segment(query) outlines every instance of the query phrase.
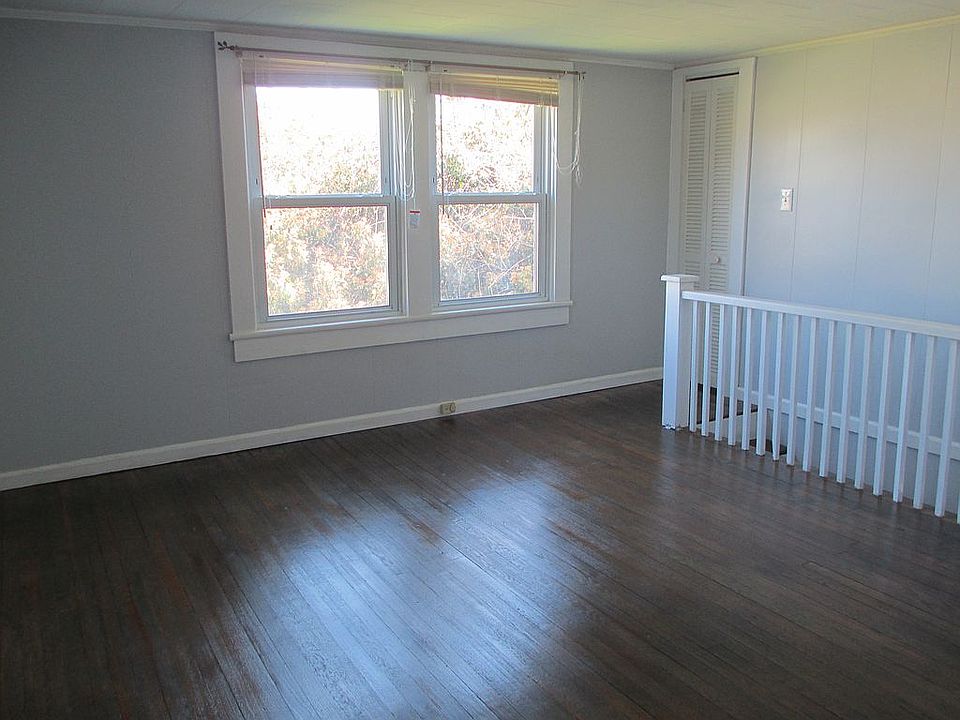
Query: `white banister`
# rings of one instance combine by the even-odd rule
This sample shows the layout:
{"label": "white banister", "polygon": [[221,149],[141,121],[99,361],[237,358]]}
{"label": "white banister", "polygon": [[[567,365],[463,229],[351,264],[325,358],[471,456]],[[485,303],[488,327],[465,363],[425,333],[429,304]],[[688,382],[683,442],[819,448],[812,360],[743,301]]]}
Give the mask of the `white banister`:
{"label": "white banister", "polygon": [[739,318],[740,308],[731,307],[732,321],[730,350],[728,414],[727,430],[728,444],[732,446],[736,444],[737,393],[739,369]]}
{"label": "white banister", "polygon": [[[826,358],[826,372],[824,390],[824,409],[832,415],[833,401],[833,393],[834,352],[836,336],[836,321],[830,320],[828,324]],[[821,436],[819,471],[819,477],[827,477],[829,465],[832,432],[826,429]]]}
{"label": "white banister", "polygon": [[[932,506],[938,517],[960,505],[960,488],[955,478],[960,455],[960,443],[953,441],[959,419],[960,326],[695,290],[696,276],[665,274],[666,291],[663,424],[669,428],[690,427],[690,431],[748,452],[752,443],[756,452],[843,483],[852,478],[855,489],[862,490],[869,482],[874,495],[891,497],[896,503],[910,498],[915,507]],[[834,454],[833,434],[838,438]]]}
{"label": "white banister", "polygon": [[841,416],[838,440],[838,455],[836,477],[837,482],[842,484],[846,482],[847,451],[849,438],[850,405],[851,397],[851,373],[853,350],[854,324],[847,322],[844,351],[844,365],[842,381]]}
{"label": "white banister", "polygon": [[[818,318],[810,318],[810,337],[808,343],[809,351],[807,373],[807,385],[806,408],[815,408],[816,370],[816,360],[818,333]],[[804,424],[804,435],[802,469],[806,472],[810,472],[812,460],[813,434],[814,419],[808,412]],[[824,403],[824,409],[830,406]]]}
{"label": "white banister", "polygon": [[773,404],[771,408],[772,412],[772,429],[771,433],[772,451],[773,460],[778,460],[780,456],[780,432],[782,408],[781,404],[783,357],[783,340],[785,317],[783,313],[778,313],[777,322],[775,361]]}
{"label": "white banister", "polygon": [[[888,399],[893,330],[885,329],[884,334],[882,356],[880,395],[878,418],[878,428],[887,428]],[[882,495],[885,470],[886,448],[886,442],[876,442],[875,454],[873,488],[873,494],[878,496]]]}
{"label": "white banister", "polygon": [[873,326],[865,326],[862,359],[862,375],[860,393],[858,442],[856,452],[856,466],[854,480],[854,488],[863,489],[866,469],[866,448],[868,435],[864,428],[868,425],[867,415],[869,396],[869,382],[872,354],[872,342]]}
{"label": "white banister", "polygon": [[949,356],[946,375],[946,393],[941,438],[940,460],[939,464],[935,502],[935,514],[939,517],[944,516],[947,489],[947,485],[950,461],[951,457],[950,448],[952,437],[953,420],[957,378],[957,341],[949,343]]}
{"label": "white banister", "polygon": [[924,372],[924,380],[922,393],[921,414],[919,434],[919,443],[915,478],[914,499],[913,506],[918,509],[922,508],[925,488],[926,472],[928,457],[928,440],[930,433],[931,411],[934,369],[935,338],[930,335],[927,339]]}
{"label": "white banister", "polygon": [[788,429],[786,462],[790,465],[794,465],[795,455],[796,420],[797,416],[797,388],[799,369],[799,363],[795,361],[798,356],[799,347],[801,316],[794,316],[794,321],[788,366],[790,370],[790,379],[788,399]]}
{"label": "white banister", "polygon": [[909,419],[909,407],[911,392],[911,382],[913,333],[905,333],[904,340],[904,356],[901,380],[901,392],[898,422],[897,449],[894,476],[894,483],[892,493],[896,502],[901,502],[904,494],[904,478],[907,455],[907,434]]}
{"label": "white banister", "polygon": [[702,367],[701,398],[701,434],[706,437],[709,433],[710,379],[710,370],[711,366],[710,353],[712,329],[712,305],[708,301],[704,306],[704,324],[702,357],[701,361]]}
{"label": "white banister", "polygon": [[960,340],[960,326],[891,316],[844,310],[821,306],[797,304],[736,295],[726,295],[717,293],[698,291],[684,292],[683,299],[732,306],[745,307],[807,317],[816,317],[822,320],[833,320],[878,328],[941,337],[945,339]]}
{"label": "white banister", "polygon": [[[676,428],[685,426],[688,415],[690,381],[687,375],[690,371],[690,359],[687,355],[690,349],[691,317],[689,312],[682,312],[682,292],[694,289],[699,278],[692,275],[663,275],[662,279],[666,284],[663,376],[663,396],[662,423],[665,427]],[[669,396],[670,402],[665,401]]]}
{"label": "white banister", "polygon": [[688,397],[689,407],[689,431],[696,432],[697,425],[697,400],[698,380],[697,369],[700,325],[699,320],[699,304],[690,302],[691,329],[689,360],[689,393]]}
{"label": "white banister", "polygon": [[742,415],[742,426],[741,449],[745,451],[749,449],[751,422],[751,393],[752,347],[752,308],[747,308],[745,312],[744,327],[744,374],[743,378],[744,386],[744,411]]}
{"label": "white banister", "polygon": [[767,338],[768,316],[767,311],[762,311],[760,320],[761,326],[760,341],[758,351],[758,398],[757,402],[758,408],[757,435],[755,451],[757,455],[763,455],[765,451],[767,435],[766,434],[767,424],[766,420],[767,406],[766,400],[767,396],[767,349],[768,343]]}
{"label": "white banister", "polygon": [[723,439],[724,378],[726,369],[725,362],[726,336],[726,307],[720,304],[719,309],[718,333],[717,371],[714,433],[715,439],[719,441]]}

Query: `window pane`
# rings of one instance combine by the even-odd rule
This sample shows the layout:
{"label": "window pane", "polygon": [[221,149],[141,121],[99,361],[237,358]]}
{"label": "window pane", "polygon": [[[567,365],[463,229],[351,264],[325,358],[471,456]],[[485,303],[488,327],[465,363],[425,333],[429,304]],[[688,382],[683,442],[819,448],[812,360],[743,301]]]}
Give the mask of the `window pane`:
{"label": "window pane", "polygon": [[440,293],[442,301],[533,293],[537,292],[537,229],[538,205],[531,203],[511,204],[449,204],[440,210]]}
{"label": "window pane", "polygon": [[270,315],[381,307],[389,305],[389,283],[386,208],[382,206],[367,207],[274,209],[266,211],[264,231],[268,311]]}
{"label": "window pane", "polygon": [[444,96],[436,96],[437,189],[447,192],[534,192],[534,106],[526,104]]}
{"label": "window pane", "polygon": [[265,195],[377,194],[381,192],[380,109],[378,89],[362,89],[274,87],[257,87],[257,102],[260,139],[261,169]]}

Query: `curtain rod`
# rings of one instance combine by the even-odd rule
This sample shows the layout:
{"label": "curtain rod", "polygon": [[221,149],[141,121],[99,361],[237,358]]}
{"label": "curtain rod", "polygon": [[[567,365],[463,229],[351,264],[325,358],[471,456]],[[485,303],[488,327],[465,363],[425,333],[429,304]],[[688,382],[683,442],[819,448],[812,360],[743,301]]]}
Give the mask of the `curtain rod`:
{"label": "curtain rod", "polygon": [[[398,64],[421,63],[428,65],[444,65],[495,70],[505,70],[550,73],[564,76],[571,75],[582,79],[586,75],[585,71],[569,70],[546,70],[541,68],[482,64],[474,63],[422,60],[424,59],[379,57],[339,54],[338,57]],[[240,46],[221,40],[217,42],[217,51],[228,50],[238,54],[245,52],[261,52],[273,54],[301,56],[310,55],[322,56],[321,54],[305,52]]]}

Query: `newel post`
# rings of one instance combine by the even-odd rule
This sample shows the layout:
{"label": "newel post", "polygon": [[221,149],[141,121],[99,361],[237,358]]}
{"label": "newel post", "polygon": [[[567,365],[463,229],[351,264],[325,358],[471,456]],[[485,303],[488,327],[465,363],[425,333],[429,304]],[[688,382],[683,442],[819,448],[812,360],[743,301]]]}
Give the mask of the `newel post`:
{"label": "newel post", "polygon": [[661,276],[666,291],[664,337],[662,416],[662,426],[670,428],[687,427],[689,414],[690,390],[691,316],[689,309],[684,307],[682,301],[682,292],[694,290],[698,279],[696,275],[674,274]]}

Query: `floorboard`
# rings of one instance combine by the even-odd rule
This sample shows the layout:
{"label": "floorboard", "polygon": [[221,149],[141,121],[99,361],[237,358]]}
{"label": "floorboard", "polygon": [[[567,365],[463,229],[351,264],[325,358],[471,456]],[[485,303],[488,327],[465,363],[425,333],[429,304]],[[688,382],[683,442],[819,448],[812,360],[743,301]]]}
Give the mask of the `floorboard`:
{"label": "floorboard", "polygon": [[944,718],[960,717],[960,531],[954,518],[940,519],[701,437],[659,428],[660,385],[647,384],[0,493],[0,717],[5,718],[700,718]]}

